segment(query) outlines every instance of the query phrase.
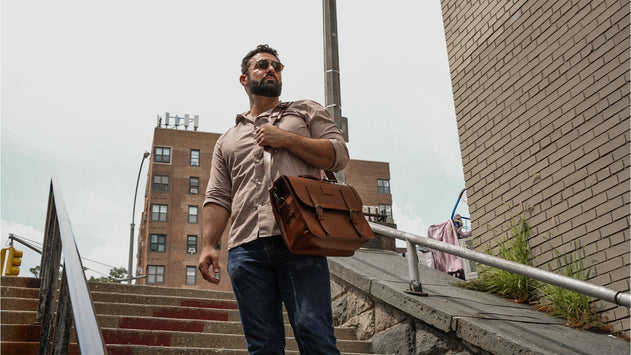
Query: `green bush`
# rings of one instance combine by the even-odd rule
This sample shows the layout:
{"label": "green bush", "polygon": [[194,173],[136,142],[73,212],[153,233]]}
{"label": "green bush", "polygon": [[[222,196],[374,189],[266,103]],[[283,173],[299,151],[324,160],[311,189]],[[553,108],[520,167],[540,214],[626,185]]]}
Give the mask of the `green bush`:
{"label": "green bush", "polygon": [[[610,327],[606,326],[601,317],[591,306],[589,296],[572,291],[556,286],[548,284],[543,284],[537,289],[542,293],[540,299],[536,301],[536,308],[553,316],[568,319],[568,325],[574,328],[608,331]],[[563,275],[584,281],[588,279],[590,274],[590,270],[584,270],[582,261],[584,254],[584,250],[580,245],[575,242],[573,253],[562,255],[555,248],[553,250],[556,256],[557,272]]]}
{"label": "green bush", "polygon": [[[473,289],[496,294],[506,298],[510,298],[518,302],[527,302],[534,299],[536,290],[535,282],[527,277],[516,274],[489,266],[479,265],[478,279],[461,284],[461,286],[469,289]],[[494,255],[507,260],[531,266],[530,260],[530,247],[528,241],[530,234],[530,227],[522,214],[516,214],[511,217],[508,227],[508,231],[503,236],[498,236],[494,230],[493,232],[497,241],[497,256],[490,245],[486,248],[485,252],[490,255]]]}

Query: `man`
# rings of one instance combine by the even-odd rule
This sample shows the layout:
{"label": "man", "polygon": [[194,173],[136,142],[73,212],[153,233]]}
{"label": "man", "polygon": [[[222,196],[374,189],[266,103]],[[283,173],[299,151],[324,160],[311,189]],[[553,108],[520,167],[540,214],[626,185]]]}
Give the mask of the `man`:
{"label": "man", "polygon": [[339,354],[333,332],[330,289],[330,276],[326,258],[318,256],[300,256],[290,253],[283,241],[270,204],[264,161],[264,148],[271,153],[271,181],[281,175],[309,175],[320,176],[320,169],[335,171],[343,169],[350,159],[342,136],[324,108],[313,101],[303,100],[290,103],[274,125],[267,124],[271,114],[277,114],[282,85],[281,72],[283,67],[275,50],[266,45],[260,45],[243,58],[240,82],[249,97],[250,111],[237,115],[235,125],[220,137],[215,147],[203,211],[203,245],[198,266],[203,278],[212,283],[219,283],[220,272],[216,247],[230,218],[231,222],[227,268],[231,279],[249,352],[253,354],[283,354],[285,345],[282,303],[285,304],[301,354]]}

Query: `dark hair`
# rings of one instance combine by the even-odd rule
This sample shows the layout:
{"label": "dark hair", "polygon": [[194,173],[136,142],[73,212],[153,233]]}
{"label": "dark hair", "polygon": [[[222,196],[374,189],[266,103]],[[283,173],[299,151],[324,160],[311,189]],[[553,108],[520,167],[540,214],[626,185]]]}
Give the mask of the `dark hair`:
{"label": "dark hair", "polygon": [[255,49],[251,50],[242,60],[241,66],[241,70],[242,74],[245,74],[248,70],[248,63],[251,58],[258,53],[268,53],[273,55],[279,60],[278,54],[276,50],[270,47],[266,44],[261,44],[263,45],[258,45]]}

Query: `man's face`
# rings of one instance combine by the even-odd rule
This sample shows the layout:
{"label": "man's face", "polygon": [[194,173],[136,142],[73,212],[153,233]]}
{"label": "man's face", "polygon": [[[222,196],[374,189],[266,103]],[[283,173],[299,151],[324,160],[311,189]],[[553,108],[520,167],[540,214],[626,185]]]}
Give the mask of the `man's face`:
{"label": "man's face", "polygon": [[[273,97],[279,97],[282,90],[281,72],[276,70],[272,64],[274,62],[278,62],[277,58],[273,55],[268,53],[258,53],[250,59],[247,73],[241,76],[240,81],[249,91],[252,94],[260,96]],[[258,63],[262,60],[267,60],[267,68],[262,68]]]}

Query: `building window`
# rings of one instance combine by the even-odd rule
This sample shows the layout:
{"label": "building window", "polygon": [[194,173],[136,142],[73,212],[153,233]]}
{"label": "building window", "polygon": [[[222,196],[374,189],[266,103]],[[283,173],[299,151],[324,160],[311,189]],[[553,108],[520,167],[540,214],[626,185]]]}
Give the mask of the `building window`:
{"label": "building window", "polygon": [[170,163],[170,157],[171,149],[166,147],[155,147],[154,150],[154,162],[169,163]]}
{"label": "building window", "polygon": [[196,254],[197,252],[197,236],[195,235],[188,235],[187,238],[187,253],[190,254]]}
{"label": "building window", "polygon": [[196,283],[196,267],[194,266],[187,266],[186,269],[186,285],[195,285]]}
{"label": "building window", "polygon": [[167,221],[167,213],[168,207],[167,205],[153,204],[151,206],[151,220],[154,221]]}
{"label": "building window", "polygon": [[188,213],[188,223],[198,223],[198,207],[196,206],[189,206]]}
{"label": "building window", "polygon": [[383,215],[386,215],[388,219],[393,219],[392,210],[392,209],[391,205],[381,204],[379,206],[379,213]]}
{"label": "building window", "polygon": [[169,182],[169,176],[163,176],[155,175],[153,178],[152,187],[152,191],[157,192],[168,192]]}
{"label": "building window", "polygon": [[166,240],[166,235],[162,234],[151,234],[150,237],[150,251],[155,252],[165,252]]}
{"label": "building window", "polygon": [[191,166],[200,166],[200,151],[198,150],[191,150],[190,157],[190,162]]}
{"label": "building window", "polygon": [[389,180],[383,179],[377,179],[378,191],[378,193],[381,193],[390,194],[390,185]]}
{"label": "building window", "polygon": [[150,284],[163,284],[164,282],[165,267],[164,266],[152,265],[148,265],[147,268],[147,283]]}
{"label": "building window", "polygon": [[199,194],[199,178],[197,177],[190,177],[189,180],[189,193],[192,194]]}

